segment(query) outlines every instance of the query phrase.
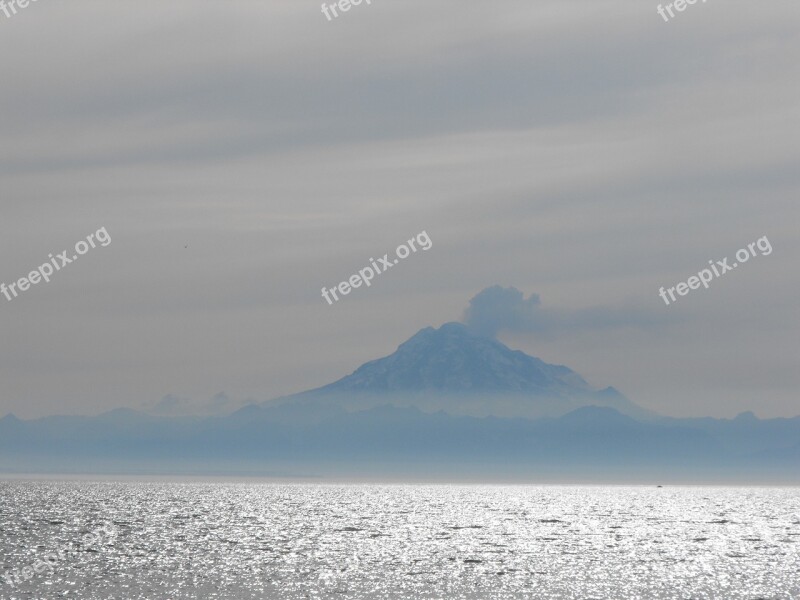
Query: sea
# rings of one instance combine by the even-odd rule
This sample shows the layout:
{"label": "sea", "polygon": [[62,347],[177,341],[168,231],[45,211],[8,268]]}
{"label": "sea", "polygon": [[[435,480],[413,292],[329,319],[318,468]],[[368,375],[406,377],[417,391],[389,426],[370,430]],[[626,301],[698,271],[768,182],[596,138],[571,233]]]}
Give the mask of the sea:
{"label": "sea", "polygon": [[323,598],[440,599],[795,599],[800,598],[800,488],[758,487],[524,485],[437,485],[244,482],[27,480],[18,478],[0,480],[0,599],[89,599],[318,599]]}

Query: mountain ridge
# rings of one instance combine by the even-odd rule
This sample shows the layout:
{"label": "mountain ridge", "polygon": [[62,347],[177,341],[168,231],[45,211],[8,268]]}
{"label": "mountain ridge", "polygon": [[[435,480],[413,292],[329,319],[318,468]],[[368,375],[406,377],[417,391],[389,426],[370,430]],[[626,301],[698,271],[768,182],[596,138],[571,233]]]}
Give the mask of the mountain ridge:
{"label": "mountain ridge", "polygon": [[117,412],[115,418],[63,416],[16,422],[0,419],[0,472],[173,473],[264,473],[291,472],[302,476],[331,475],[351,477],[430,473],[446,480],[454,473],[486,479],[503,472],[515,480],[528,481],[551,477],[585,481],[589,479],[678,481],[753,481],[794,483],[800,482],[800,418],[757,420],[743,428],[741,421],[705,419],[638,421],[607,407],[582,407],[562,416],[537,419],[455,416],[443,412],[427,413],[415,407],[380,406],[352,413],[333,406],[310,407],[289,404],[270,406],[251,405],[225,417],[150,417],[137,411]]}

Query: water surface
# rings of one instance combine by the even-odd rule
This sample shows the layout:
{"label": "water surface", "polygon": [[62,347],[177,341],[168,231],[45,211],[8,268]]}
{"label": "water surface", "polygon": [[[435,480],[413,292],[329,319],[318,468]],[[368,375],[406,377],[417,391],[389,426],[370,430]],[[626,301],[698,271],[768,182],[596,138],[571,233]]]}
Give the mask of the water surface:
{"label": "water surface", "polygon": [[33,565],[50,554],[52,566],[14,586],[0,581],[0,598],[21,599],[79,598],[89,600],[135,599],[366,598],[620,598],[800,599],[800,488],[780,488],[418,485],[361,485],[12,481],[0,481],[0,574]]}

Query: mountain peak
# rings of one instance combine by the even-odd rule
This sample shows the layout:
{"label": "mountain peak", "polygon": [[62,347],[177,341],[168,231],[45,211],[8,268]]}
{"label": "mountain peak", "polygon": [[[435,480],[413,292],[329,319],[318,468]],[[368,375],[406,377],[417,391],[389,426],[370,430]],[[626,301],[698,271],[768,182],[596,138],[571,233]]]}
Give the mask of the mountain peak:
{"label": "mountain peak", "polygon": [[550,364],[519,350],[513,350],[494,338],[481,335],[463,323],[447,322],[437,328],[425,326],[400,345],[392,354],[363,364],[352,373],[328,385],[278,399],[277,404],[297,403],[305,406],[336,407],[345,410],[362,410],[382,405],[413,406],[427,412],[444,411],[450,414],[483,417],[487,416],[526,417],[558,416],[586,405],[611,407],[634,418],[651,418],[653,414],[639,407],[612,387],[597,391],[567,366]]}
{"label": "mountain peak", "polygon": [[493,339],[477,334],[465,324],[457,322],[446,322],[437,329],[431,326],[426,327],[420,330],[410,338],[398,346],[398,350],[408,345],[423,344],[440,341],[446,338],[453,339],[464,340],[472,338],[493,342]]}
{"label": "mountain peak", "polygon": [[573,389],[590,390],[587,383],[567,367],[547,364],[539,359],[511,349],[498,341],[475,333],[462,323],[448,322],[438,328],[426,327],[401,344],[393,354],[364,364],[351,374],[318,390],[339,393],[395,393],[399,392],[476,393],[509,393],[557,394]]}

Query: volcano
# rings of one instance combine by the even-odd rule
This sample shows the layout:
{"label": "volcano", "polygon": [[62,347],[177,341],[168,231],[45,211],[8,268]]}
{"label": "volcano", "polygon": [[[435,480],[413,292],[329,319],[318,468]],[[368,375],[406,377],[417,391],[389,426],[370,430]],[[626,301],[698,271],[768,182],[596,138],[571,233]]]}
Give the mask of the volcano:
{"label": "volcano", "polygon": [[495,339],[478,334],[462,323],[450,322],[438,328],[426,327],[401,344],[391,355],[365,363],[352,373],[328,385],[271,401],[272,403],[344,408],[348,410],[361,410],[389,404],[397,406],[414,406],[426,412],[444,411],[454,415],[518,417],[560,416],[583,406],[608,407],[635,418],[653,418],[655,414],[638,406],[612,387],[594,389],[578,374],[566,366],[550,364],[518,350],[514,350]]}

